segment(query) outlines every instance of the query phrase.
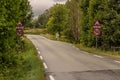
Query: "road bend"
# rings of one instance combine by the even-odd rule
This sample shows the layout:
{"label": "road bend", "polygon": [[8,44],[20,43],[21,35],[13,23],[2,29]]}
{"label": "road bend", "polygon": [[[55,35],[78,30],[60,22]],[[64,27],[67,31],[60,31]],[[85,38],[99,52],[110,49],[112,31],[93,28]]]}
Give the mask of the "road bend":
{"label": "road bend", "polygon": [[45,64],[46,64],[48,68],[47,68],[45,72],[47,80],[120,80],[120,63],[118,63],[116,62],[120,60],[118,60],[116,61],[107,57],[101,57],[97,55],[93,55],[86,52],[80,50],[75,47],[74,46],[64,42],[50,40],[41,36],[37,35],[27,35],[27,36],[33,43],[37,49],[39,52],[40,50],[40,56],[42,56]]}

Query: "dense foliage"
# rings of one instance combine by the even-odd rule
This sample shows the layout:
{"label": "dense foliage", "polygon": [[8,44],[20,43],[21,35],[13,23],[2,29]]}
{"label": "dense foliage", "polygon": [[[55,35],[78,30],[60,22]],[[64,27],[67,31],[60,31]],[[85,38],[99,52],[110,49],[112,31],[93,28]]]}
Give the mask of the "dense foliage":
{"label": "dense foliage", "polygon": [[66,6],[61,4],[57,4],[53,6],[50,10],[51,15],[48,21],[46,27],[47,25],[47,31],[52,34],[55,34],[57,31],[59,33],[63,31],[65,27],[67,20],[67,12],[68,12],[66,7],[64,7]]}
{"label": "dense foliage", "polygon": [[31,17],[28,15],[30,15],[29,11],[31,11],[30,8],[30,6],[28,0],[0,0],[0,7],[1,5],[0,10],[0,74],[7,74],[5,73],[10,72],[6,69],[13,67],[13,66],[16,67],[18,63],[17,60],[18,62],[18,54],[16,50],[17,45],[16,43],[18,39],[16,35],[16,26],[19,21],[22,21],[24,24],[28,22],[29,19],[28,16]]}
{"label": "dense foliage", "polygon": [[38,17],[38,21],[39,27],[44,28],[46,28],[46,25],[50,17],[50,12],[51,11],[47,10],[45,12]]}
{"label": "dense foliage", "polygon": [[65,36],[73,42],[80,42],[80,3],[79,5],[80,1],[81,0],[73,0],[69,1],[69,0],[66,2],[66,5],[69,11],[68,16],[67,24],[65,30],[64,29]]}
{"label": "dense foliage", "polygon": [[118,0],[98,0],[100,1],[92,0],[81,0],[81,8],[83,13],[82,16],[82,28],[81,32],[82,30],[81,36],[82,34],[82,41],[85,45],[90,46],[94,46],[95,44],[95,37],[92,32],[93,28],[93,25],[96,19],[99,19],[101,24],[103,25],[101,27],[102,31],[102,36],[98,37],[99,39],[98,43],[100,47],[104,49],[108,49],[112,47],[112,46],[116,47],[114,46],[120,46],[120,18],[119,19],[120,14],[119,9],[120,11],[120,1]]}

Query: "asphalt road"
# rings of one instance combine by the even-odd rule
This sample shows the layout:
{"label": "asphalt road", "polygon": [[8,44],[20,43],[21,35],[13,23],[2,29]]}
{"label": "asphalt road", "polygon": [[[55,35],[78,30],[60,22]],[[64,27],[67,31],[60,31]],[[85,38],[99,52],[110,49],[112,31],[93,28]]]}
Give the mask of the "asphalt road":
{"label": "asphalt road", "polygon": [[33,43],[38,51],[38,56],[43,60],[43,64],[45,68],[45,72],[47,80],[120,80],[120,60],[116,60],[103,56],[96,55],[90,54],[86,52],[82,51],[70,44],[63,42],[56,41],[50,40],[38,35],[27,35],[27,36]]}

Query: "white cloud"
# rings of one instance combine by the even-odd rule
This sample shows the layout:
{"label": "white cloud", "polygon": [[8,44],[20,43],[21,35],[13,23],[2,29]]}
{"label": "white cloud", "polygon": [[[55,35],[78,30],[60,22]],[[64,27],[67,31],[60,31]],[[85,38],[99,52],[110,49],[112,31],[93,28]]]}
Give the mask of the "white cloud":
{"label": "white cloud", "polygon": [[[60,3],[65,3],[66,0],[29,0],[32,7],[32,10],[33,10],[35,17],[38,17],[40,14],[43,13],[43,11],[51,7],[52,6],[56,3],[60,2]],[[62,2],[61,2],[62,1]]]}
{"label": "white cloud", "polygon": [[50,7],[54,4],[54,2],[49,0],[29,0],[32,7],[32,9],[36,18],[37,15],[38,17],[40,13],[41,14],[44,10],[49,8]]}
{"label": "white cloud", "polygon": [[55,2],[65,2],[67,0],[52,0]]}

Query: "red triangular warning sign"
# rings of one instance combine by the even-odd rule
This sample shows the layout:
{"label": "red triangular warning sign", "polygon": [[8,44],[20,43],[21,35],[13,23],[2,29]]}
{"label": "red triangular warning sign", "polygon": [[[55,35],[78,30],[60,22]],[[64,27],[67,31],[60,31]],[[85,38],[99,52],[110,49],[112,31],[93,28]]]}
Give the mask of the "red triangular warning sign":
{"label": "red triangular warning sign", "polygon": [[94,26],[101,26],[101,25],[99,21],[100,20],[96,20],[94,24]]}

